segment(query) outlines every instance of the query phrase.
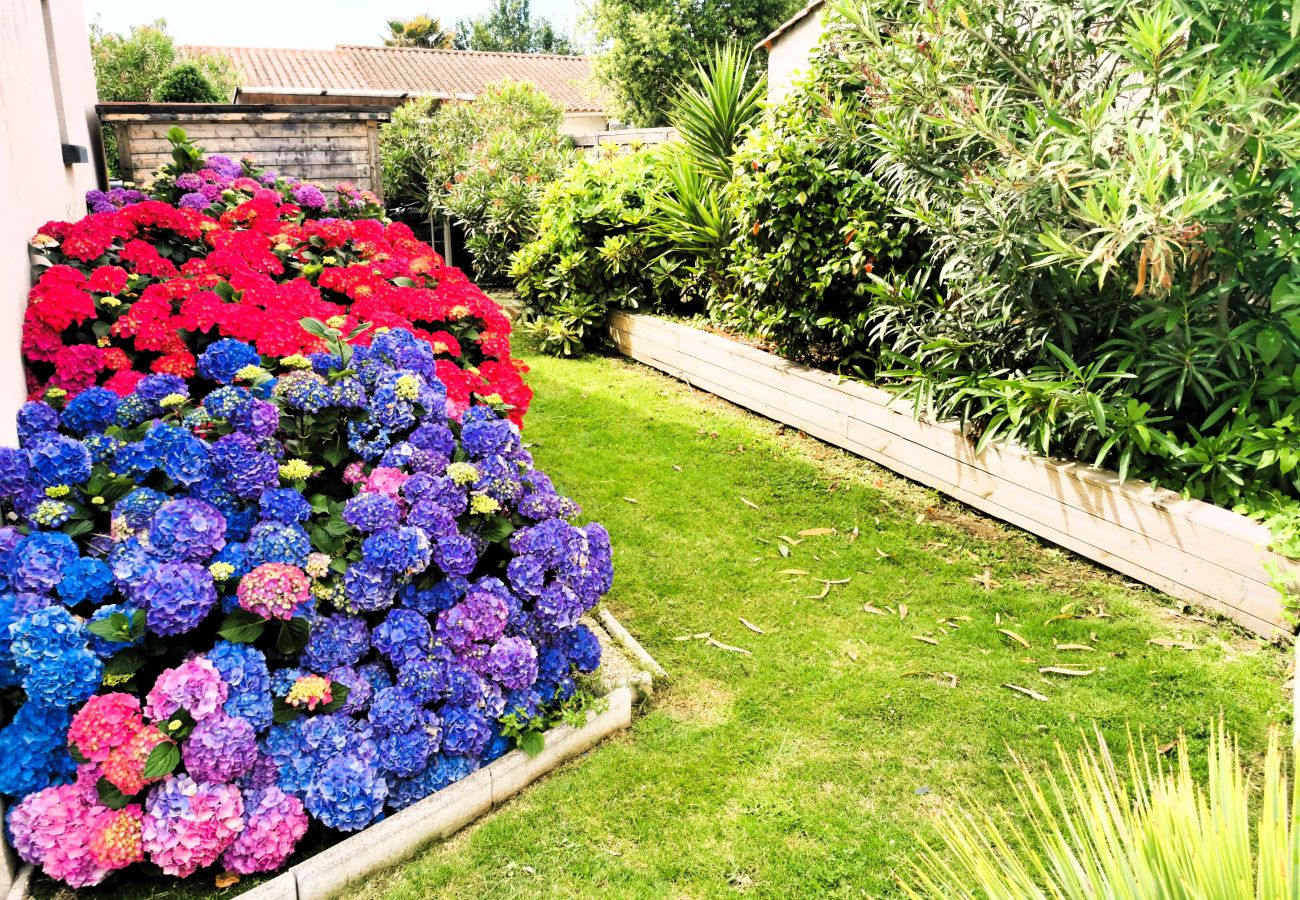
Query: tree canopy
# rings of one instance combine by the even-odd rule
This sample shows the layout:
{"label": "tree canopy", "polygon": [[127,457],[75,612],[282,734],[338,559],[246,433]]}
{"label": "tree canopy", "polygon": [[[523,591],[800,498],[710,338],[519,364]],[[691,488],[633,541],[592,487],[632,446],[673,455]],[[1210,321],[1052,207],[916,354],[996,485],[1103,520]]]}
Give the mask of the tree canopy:
{"label": "tree canopy", "polygon": [[486,15],[458,22],[453,45],[458,49],[504,52],[570,54],[581,52],[573,38],[560,31],[545,17],[532,17],[529,0],[496,0]]}
{"label": "tree canopy", "polygon": [[[643,128],[666,125],[671,103],[683,78],[694,71],[693,61],[704,58],[714,47],[732,43],[751,48],[801,6],[800,0],[594,0],[593,21],[596,41],[607,48],[598,58],[597,72],[612,94],[619,118]],[[766,64],[765,53],[755,56],[754,78],[761,74]]]}

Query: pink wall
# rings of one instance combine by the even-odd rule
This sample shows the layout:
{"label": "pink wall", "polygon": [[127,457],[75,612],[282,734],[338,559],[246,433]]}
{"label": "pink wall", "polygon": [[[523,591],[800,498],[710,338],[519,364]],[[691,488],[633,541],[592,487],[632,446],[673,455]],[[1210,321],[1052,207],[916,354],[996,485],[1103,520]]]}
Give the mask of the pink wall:
{"label": "pink wall", "polygon": [[[0,194],[5,212],[0,218],[0,444],[12,444],[15,439],[14,413],[26,396],[19,349],[22,317],[30,282],[30,265],[26,243],[37,227],[52,219],[71,219],[85,215],[84,192],[96,186],[96,165],[90,137],[96,99],[87,28],[81,0],[0,0]],[[64,165],[61,148],[64,143],[85,147],[92,162]]]}

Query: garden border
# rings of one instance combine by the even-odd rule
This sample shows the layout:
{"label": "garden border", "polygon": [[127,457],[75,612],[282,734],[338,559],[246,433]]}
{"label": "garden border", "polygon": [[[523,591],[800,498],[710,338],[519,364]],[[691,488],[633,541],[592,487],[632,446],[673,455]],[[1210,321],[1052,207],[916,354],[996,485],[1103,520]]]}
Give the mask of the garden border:
{"label": "garden border", "polygon": [[1230,511],[1077,462],[1042,457],[1007,443],[993,442],[978,456],[958,425],[918,420],[910,404],[880,389],[797,364],[726,337],[650,316],[615,311],[609,318],[609,333],[620,353],[748,409],[854,453],[1177,598],[1211,608],[1264,638],[1276,639],[1290,634],[1273,573],[1282,572],[1293,588],[1300,587],[1300,564],[1267,550],[1270,536],[1265,526]]}
{"label": "garden border", "polygon": [[[647,667],[627,676],[602,678],[604,710],[590,714],[582,727],[559,725],[545,732],[544,749],[534,757],[517,749],[407,808],[389,816],[238,895],[241,900],[326,900],[362,878],[402,862],[432,842],[446,838],[491,811],[558,766],[596,746],[614,733],[630,726],[634,699],[650,697],[654,678],[667,674],[606,608],[600,608],[599,624],[589,620],[607,653],[612,650],[624,658],[625,665],[614,665],[611,669],[636,670],[635,662]],[[15,857],[5,841],[0,840],[0,899],[26,900],[26,888],[34,870],[29,863],[13,870]],[[0,823],[5,813],[0,801]]]}

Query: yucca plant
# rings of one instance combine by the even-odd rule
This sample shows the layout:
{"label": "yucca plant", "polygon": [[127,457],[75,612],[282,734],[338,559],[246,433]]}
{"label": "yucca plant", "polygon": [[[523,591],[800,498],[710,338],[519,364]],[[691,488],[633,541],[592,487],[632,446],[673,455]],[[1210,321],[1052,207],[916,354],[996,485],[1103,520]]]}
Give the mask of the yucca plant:
{"label": "yucca plant", "polygon": [[731,176],[731,160],[739,141],[761,114],[766,87],[766,77],[751,78],[751,54],[732,44],[717,47],[704,61],[694,61],[695,81],[684,83],[680,88],[669,116],[670,121],[680,134],[682,143],[692,159],[705,174],[719,181],[728,181]]}
{"label": "yucca plant", "polygon": [[1125,777],[1101,736],[1072,756],[1058,746],[1060,770],[1041,774],[1019,759],[1008,775],[1019,806],[1020,818],[976,803],[941,815],[936,824],[941,840],[935,845],[926,840],[900,881],[907,896],[915,898],[958,898],[1084,900],[1253,900],[1300,897],[1300,837],[1294,827],[1300,796],[1285,772],[1289,765],[1275,728],[1270,735],[1260,786],[1243,766],[1237,746],[1220,725],[1214,728],[1208,747],[1208,780],[1204,787],[1193,777],[1186,739],[1179,740],[1172,765],[1146,747],[1139,751],[1130,737]]}

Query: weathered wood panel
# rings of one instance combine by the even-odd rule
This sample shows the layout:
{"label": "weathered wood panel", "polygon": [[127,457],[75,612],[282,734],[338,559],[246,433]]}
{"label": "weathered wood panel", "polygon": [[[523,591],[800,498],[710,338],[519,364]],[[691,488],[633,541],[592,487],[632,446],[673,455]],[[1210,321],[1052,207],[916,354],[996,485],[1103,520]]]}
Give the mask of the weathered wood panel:
{"label": "weathered wood panel", "polygon": [[801,366],[727,338],[651,317],[617,313],[610,317],[610,332],[621,352],[754,411],[842,447],[1176,597],[1215,609],[1255,632],[1270,638],[1287,631],[1272,573],[1282,571],[1300,586],[1300,565],[1267,550],[1268,530],[1237,514],[1136,481],[1122,482],[1113,474],[1073,462],[1041,458],[1014,446],[994,444],[979,455],[954,425],[917,420],[910,406],[875,388]]}
{"label": "weathered wood panel", "polygon": [[341,181],[382,194],[377,135],[378,125],[388,119],[388,110],[371,107],[346,108],[303,106],[160,104],[101,104],[101,121],[116,128],[120,148],[127,149],[120,159],[125,179],[141,183],[151,180],[159,168],[171,160],[171,148],[165,134],[172,125],[181,125],[191,140],[210,154],[222,154],[236,159],[252,155],[260,166],[284,175],[318,182],[328,191]]}

